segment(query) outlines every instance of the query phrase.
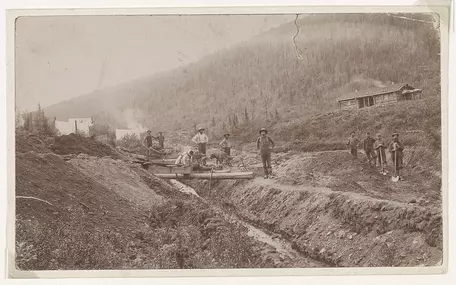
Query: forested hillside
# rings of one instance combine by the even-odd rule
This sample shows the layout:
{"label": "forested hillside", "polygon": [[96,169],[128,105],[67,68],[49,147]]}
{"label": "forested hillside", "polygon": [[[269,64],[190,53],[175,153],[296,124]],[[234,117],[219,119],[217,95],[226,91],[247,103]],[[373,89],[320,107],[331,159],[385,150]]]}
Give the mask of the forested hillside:
{"label": "forested hillside", "polygon": [[[122,86],[106,89],[46,108],[46,114],[63,120],[74,116],[79,117],[92,116],[96,122],[107,123],[114,127],[127,127],[124,112],[134,110],[139,123],[148,128],[169,131],[177,129],[192,130],[195,125],[204,124],[214,135],[226,129],[246,128],[254,130],[260,126],[267,126],[307,117],[312,114],[329,111],[336,109],[336,99],[344,93],[380,85],[403,82],[422,89],[427,97],[440,95],[440,44],[432,15],[366,14],[322,14],[303,17],[297,20],[298,31],[294,21],[285,25],[260,35],[248,42],[218,52],[183,68],[148,78],[141,79]],[[292,40],[295,35],[296,47]]]}

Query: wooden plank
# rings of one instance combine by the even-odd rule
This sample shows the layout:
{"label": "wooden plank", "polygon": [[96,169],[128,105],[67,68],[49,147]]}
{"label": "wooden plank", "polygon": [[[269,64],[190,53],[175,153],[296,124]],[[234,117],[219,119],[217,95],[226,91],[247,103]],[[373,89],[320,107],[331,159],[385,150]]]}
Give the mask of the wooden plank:
{"label": "wooden plank", "polygon": [[206,180],[212,179],[213,180],[240,179],[253,179],[254,175],[253,172],[249,172],[227,173],[209,173],[205,172],[207,173],[202,173],[180,174],[155,174],[155,177],[156,176],[163,179],[184,179],[193,180],[197,179]]}
{"label": "wooden plank", "polygon": [[153,159],[149,161],[152,163],[157,164],[161,164],[174,165],[175,161],[177,158],[173,159]]}

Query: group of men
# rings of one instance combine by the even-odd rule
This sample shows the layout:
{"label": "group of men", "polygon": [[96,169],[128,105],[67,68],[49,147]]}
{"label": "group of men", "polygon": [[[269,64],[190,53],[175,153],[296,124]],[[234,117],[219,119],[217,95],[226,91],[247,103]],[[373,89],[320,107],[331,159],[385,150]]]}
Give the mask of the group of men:
{"label": "group of men", "polygon": [[[377,134],[376,139],[372,138],[370,132],[366,132],[366,137],[362,142],[362,147],[370,166],[373,160],[377,167],[381,167],[381,173],[388,173],[384,166],[387,166],[387,162],[385,149],[387,148],[391,155],[391,159],[395,168],[395,174],[400,180],[404,180],[400,174],[403,166],[403,153],[404,147],[402,143],[399,139],[399,134],[395,132],[392,136],[392,140],[387,146],[382,137],[381,134]],[[182,153],[175,161],[175,165],[188,165],[192,164],[195,158],[199,161],[206,158],[207,145],[209,141],[208,137],[205,133],[205,129],[201,127],[192,139],[197,146],[197,154],[192,150]],[[262,161],[264,172],[264,179],[273,178],[271,160],[271,153],[275,143],[268,134],[267,129],[263,128],[259,130],[260,135],[256,142],[256,146]],[[222,153],[212,153],[209,159],[215,159],[217,164],[221,164],[225,161],[228,162],[231,155],[232,144],[229,133],[225,133],[223,139],[219,144],[222,150]],[[164,137],[162,131],[155,137],[151,135],[151,131],[149,130],[144,140],[147,150],[148,156],[152,150],[152,144],[153,140],[158,140],[160,149],[164,149]],[[361,141],[355,136],[355,132],[352,132],[347,142],[347,147],[354,158],[358,158],[358,151]]]}
{"label": "group of men", "polygon": [[[256,145],[262,160],[264,172],[264,179],[273,178],[271,160],[271,152],[274,147],[275,143],[268,134],[268,131],[263,127],[260,131],[260,136],[257,138]],[[223,151],[220,155],[215,153],[211,154],[210,159],[216,159],[217,164],[227,161],[229,164],[229,158],[231,155],[232,144],[229,133],[225,133],[223,140],[219,144]],[[209,140],[207,136],[204,132],[205,128],[200,128],[197,133],[191,140],[197,145],[198,153],[204,157],[206,156],[207,145]],[[196,155],[194,151],[192,150],[182,153],[175,161],[175,165],[188,165],[192,163]]]}
{"label": "group of men", "polygon": [[143,142],[146,147],[146,151],[147,155],[150,155],[152,153],[153,149],[153,140],[157,140],[159,144],[159,146],[158,144],[159,149],[164,149],[164,143],[165,139],[163,133],[160,131],[156,137],[152,136],[151,132],[152,131],[148,130]]}
{"label": "group of men", "polygon": [[[377,134],[377,139],[372,138],[370,133],[368,131],[365,138],[362,143],[362,147],[365,153],[365,154],[370,166],[373,159],[377,167],[381,167],[381,173],[387,173],[385,166],[387,165],[386,154],[385,149],[387,146],[382,138],[381,134]],[[399,133],[393,133],[392,137],[392,141],[388,144],[388,150],[391,155],[391,159],[394,167],[395,167],[395,176],[399,176],[399,180],[403,180],[403,177],[401,175],[401,170],[403,167],[403,153],[404,147],[402,143],[399,139]],[[347,146],[354,158],[358,158],[358,149],[360,144],[360,140],[356,137],[353,131],[348,139]]]}
{"label": "group of men", "polygon": [[[196,135],[192,138],[192,142],[196,144],[198,149],[196,153],[192,150],[183,153],[176,159],[175,164],[178,165],[188,165],[192,163],[195,159],[203,164],[205,164],[206,159],[207,147],[209,141],[208,137],[205,133],[205,128],[200,127]],[[219,144],[222,149],[223,153],[212,153],[209,159],[215,159],[217,164],[225,162],[229,163],[229,158],[231,154],[231,149],[232,145],[229,133],[225,133],[224,138]]]}

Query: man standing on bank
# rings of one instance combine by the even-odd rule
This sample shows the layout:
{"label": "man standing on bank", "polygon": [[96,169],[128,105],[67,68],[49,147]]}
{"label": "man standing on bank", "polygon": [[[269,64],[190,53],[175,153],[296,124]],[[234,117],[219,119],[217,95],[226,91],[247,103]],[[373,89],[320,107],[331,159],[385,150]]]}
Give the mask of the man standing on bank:
{"label": "man standing on bank", "polygon": [[198,152],[199,152],[204,155],[206,155],[206,147],[208,142],[208,138],[206,134],[204,134],[205,129],[201,127],[198,129],[198,133],[192,138],[192,141],[198,145]]}
{"label": "man standing on bank", "polygon": [[372,160],[373,160],[375,164],[375,154],[374,149],[375,139],[372,138],[369,131],[368,133],[367,131],[366,137],[363,141],[363,148],[365,152],[367,160],[368,160],[369,166],[371,166],[371,164]]}
{"label": "man standing on bank", "polygon": [[347,143],[347,147],[350,151],[350,152],[354,158],[357,158],[358,152],[358,148],[360,141],[356,136],[355,138],[355,132],[352,132],[350,135],[350,136]]}
{"label": "man standing on bank", "polygon": [[390,153],[391,153],[391,159],[392,159],[395,171],[395,177],[398,177],[400,181],[404,180],[401,174],[403,166],[403,152],[404,148],[403,144],[399,140],[399,134],[397,133],[392,134],[393,140],[390,144],[388,148]]}
{"label": "man standing on bank", "polygon": [[152,151],[152,140],[155,138],[151,135],[151,131],[149,130],[148,129],[147,134],[144,139],[144,143],[146,147],[146,154],[147,156],[151,155]]}
{"label": "man standing on bank", "polygon": [[159,132],[157,138],[157,139],[159,143],[159,147],[162,149],[164,149],[164,140],[165,140],[164,136],[162,132]]}
{"label": "man standing on bank", "polygon": [[231,134],[228,133],[224,134],[224,138],[220,143],[220,145],[227,156],[230,156],[231,144],[230,135]]}
{"label": "man standing on bank", "polygon": [[273,178],[272,174],[271,157],[271,150],[274,146],[275,145],[272,139],[267,135],[268,131],[264,128],[263,127],[260,131],[260,137],[258,137],[257,142],[257,149],[258,149],[261,156],[262,161],[265,175],[264,176],[265,179],[269,178]]}

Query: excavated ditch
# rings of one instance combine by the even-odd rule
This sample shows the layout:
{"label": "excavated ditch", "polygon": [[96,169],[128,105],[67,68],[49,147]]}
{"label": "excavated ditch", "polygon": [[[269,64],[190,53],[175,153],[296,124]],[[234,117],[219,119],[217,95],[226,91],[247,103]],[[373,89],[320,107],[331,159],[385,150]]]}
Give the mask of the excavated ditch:
{"label": "excavated ditch", "polygon": [[272,233],[268,237],[281,236],[284,243],[295,253],[331,266],[344,267],[379,267],[402,266],[438,266],[442,261],[442,235],[441,212],[437,209],[372,198],[354,193],[344,193],[321,187],[297,187],[275,183],[270,180],[266,183],[261,177],[251,181],[222,181],[214,182],[209,193],[206,182],[189,182],[198,194],[208,201],[234,213],[242,220],[264,232]]}
{"label": "excavated ditch", "polygon": [[199,195],[192,187],[176,180],[170,180],[170,183],[182,192],[196,196],[213,209],[223,216],[224,219],[232,223],[237,223],[242,225],[248,229],[247,235],[262,243],[266,244],[274,249],[271,251],[263,252],[262,255],[274,260],[276,265],[279,264],[285,267],[326,267],[329,265],[311,258],[294,249],[293,245],[285,239],[276,234],[265,231],[243,219],[237,215],[229,208],[212,203]]}

